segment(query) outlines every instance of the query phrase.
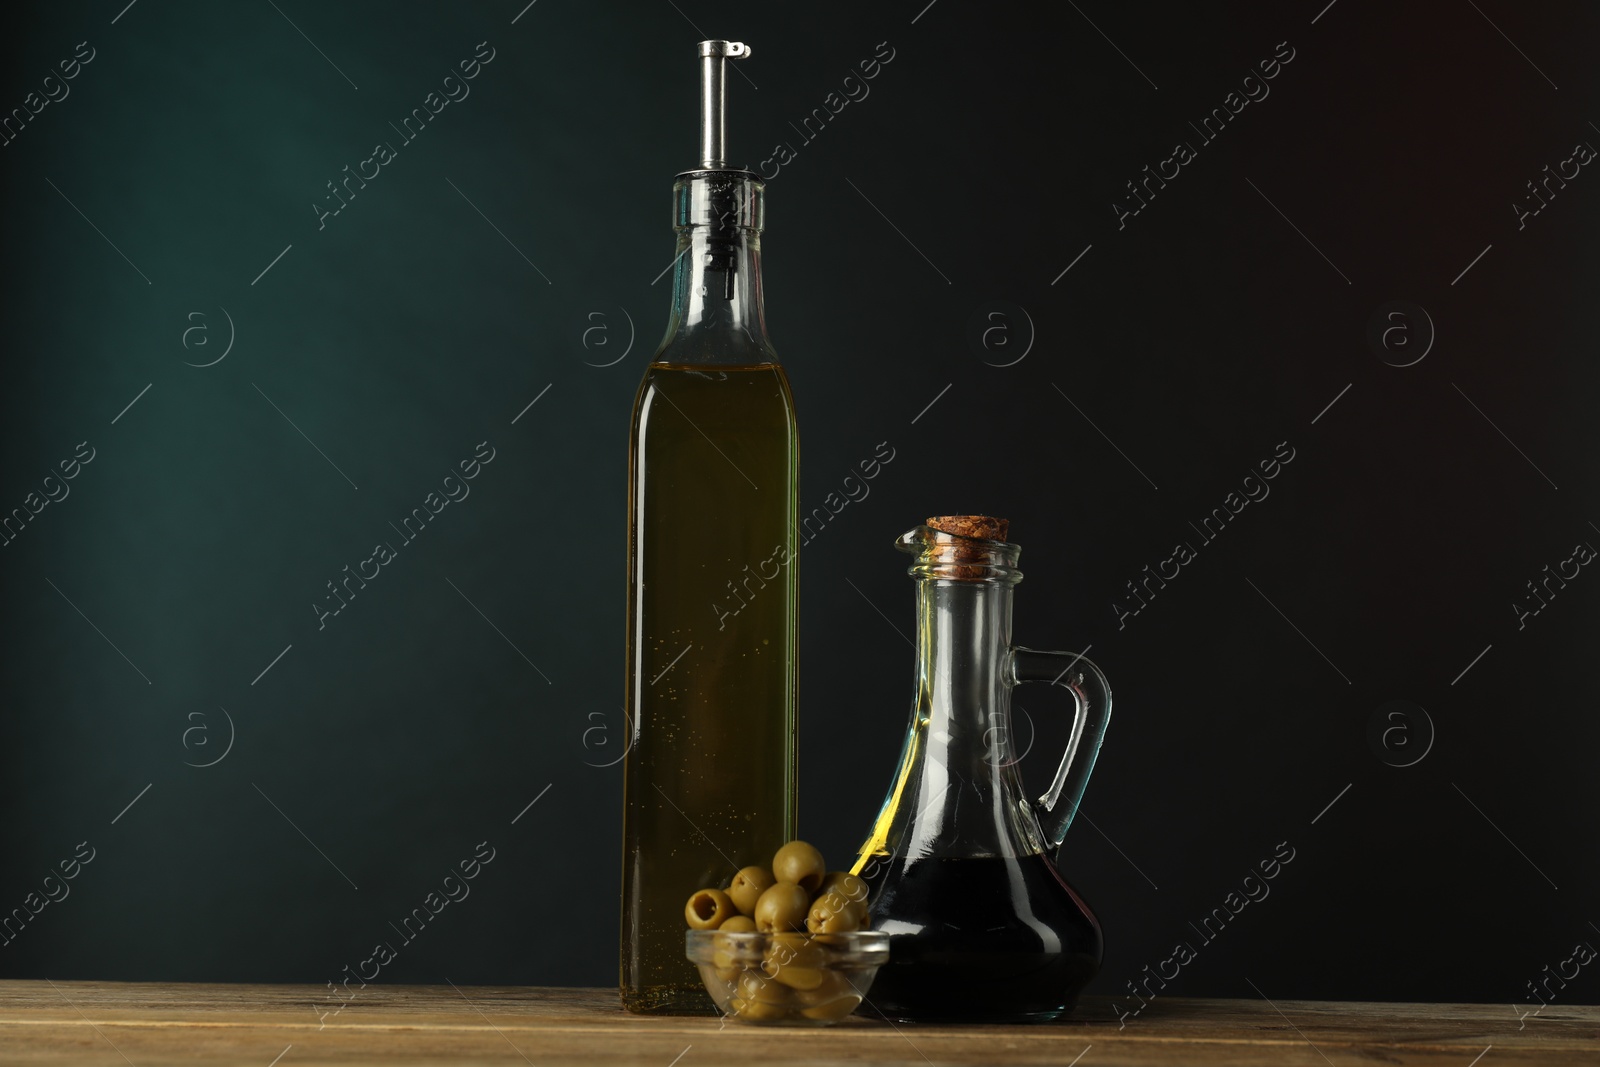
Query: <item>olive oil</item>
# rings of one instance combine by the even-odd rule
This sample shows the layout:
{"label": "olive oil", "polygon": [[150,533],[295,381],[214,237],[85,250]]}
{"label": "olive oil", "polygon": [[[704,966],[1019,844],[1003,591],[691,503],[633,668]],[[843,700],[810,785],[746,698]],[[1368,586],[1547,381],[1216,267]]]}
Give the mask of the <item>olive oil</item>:
{"label": "olive oil", "polygon": [[790,388],[781,366],[685,366],[656,363],[647,371],[636,401],[631,458],[628,685],[633,721],[625,778],[623,997],[629,1010],[676,1013],[714,1010],[693,965],[686,960],[684,906],[694,889],[722,885],[742,864],[763,863],[795,833],[795,582],[798,445]]}
{"label": "olive oil", "polygon": [[631,739],[626,756],[620,980],[622,1004],[634,1012],[708,1015],[716,1010],[686,954],[685,903],[696,890],[724,885],[741,866],[764,862],[795,833],[795,737],[798,442],[790,387],[766,334],[760,266],[764,186],[758,174],[726,165],[723,63],[750,55],[742,42],[701,41],[701,146],[699,168],[679,174],[674,184],[674,225],[677,241],[671,312],[664,340],[647,369],[635,401],[630,447],[626,698]]}

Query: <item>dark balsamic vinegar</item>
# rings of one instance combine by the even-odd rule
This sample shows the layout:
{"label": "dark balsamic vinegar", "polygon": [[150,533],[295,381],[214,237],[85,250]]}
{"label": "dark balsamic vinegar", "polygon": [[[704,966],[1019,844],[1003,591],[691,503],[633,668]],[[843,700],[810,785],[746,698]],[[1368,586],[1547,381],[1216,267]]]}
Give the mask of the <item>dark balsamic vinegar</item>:
{"label": "dark balsamic vinegar", "polygon": [[[910,718],[900,761],[875,821],[859,849],[852,872],[868,881],[873,929],[890,935],[890,959],[877,973],[861,1010],[898,1020],[1014,1023],[1054,1019],[1071,1009],[1098,969],[1104,943],[1098,921],[1046,855],[1059,847],[1071,823],[1105,731],[1112,699],[1104,675],[1078,653],[1032,651],[1011,643],[1012,604],[1020,546],[1005,540],[1007,523],[989,516],[934,517],[899,537],[896,546],[916,557],[917,669]],[[1070,671],[1077,707],[1072,744],[1048,793],[1030,802],[1010,749],[1011,689],[1022,682],[1060,683]]]}
{"label": "dark balsamic vinegar", "polygon": [[1043,855],[1016,857],[926,858],[893,868],[874,889],[873,927],[891,934],[891,960],[880,969],[866,997],[870,1008],[891,1019],[914,1022],[955,1021],[1016,1022],[1049,1020],[1069,1011],[1097,971],[1102,949],[1101,927],[1088,908]]}

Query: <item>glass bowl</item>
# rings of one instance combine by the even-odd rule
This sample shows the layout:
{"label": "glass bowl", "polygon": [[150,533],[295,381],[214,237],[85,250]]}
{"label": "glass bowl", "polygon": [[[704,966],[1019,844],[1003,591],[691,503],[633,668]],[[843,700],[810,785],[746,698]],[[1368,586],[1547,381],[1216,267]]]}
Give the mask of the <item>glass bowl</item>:
{"label": "glass bowl", "polygon": [[726,933],[713,930],[686,931],[687,957],[698,966],[703,983],[722,1013],[749,1023],[809,1026],[828,1026],[850,1015],[866,996],[880,966],[889,960],[890,936],[873,930],[831,934],[738,932]]}

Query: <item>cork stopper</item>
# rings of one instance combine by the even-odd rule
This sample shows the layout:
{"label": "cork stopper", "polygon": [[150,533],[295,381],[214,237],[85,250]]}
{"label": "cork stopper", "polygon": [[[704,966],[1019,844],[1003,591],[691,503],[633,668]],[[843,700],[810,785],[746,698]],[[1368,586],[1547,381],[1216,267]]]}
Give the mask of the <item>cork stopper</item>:
{"label": "cork stopper", "polygon": [[1006,542],[1008,538],[1010,520],[979,515],[930,516],[924,524],[931,529],[964,537],[993,541]]}
{"label": "cork stopper", "polygon": [[920,578],[960,581],[1014,583],[1022,579],[1015,565],[1019,549],[1006,540],[1009,534],[1009,520],[979,515],[930,516],[924,525],[906,533],[897,542],[901,549],[918,555],[918,561],[911,569],[911,573]]}

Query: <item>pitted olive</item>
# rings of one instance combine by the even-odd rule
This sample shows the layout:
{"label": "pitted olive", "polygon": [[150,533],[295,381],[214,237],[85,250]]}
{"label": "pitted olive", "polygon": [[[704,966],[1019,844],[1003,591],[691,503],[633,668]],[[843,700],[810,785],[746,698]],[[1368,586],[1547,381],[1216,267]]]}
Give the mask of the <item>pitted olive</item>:
{"label": "pitted olive", "polygon": [[773,885],[776,880],[770,871],[758,866],[748,866],[735,873],[727,891],[734,904],[743,915],[749,916],[754,914],[755,907],[760,895]]}
{"label": "pitted olive", "polygon": [[765,933],[784,932],[803,929],[811,903],[807,892],[799,885],[784,881],[779,881],[762,893],[757,902],[754,917],[758,930]]}
{"label": "pitted olive", "polygon": [[825,861],[819,851],[807,842],[797,840],[789,842],[780,848],[773,857],[772,872],[778,882],[791,882],[804,888],[808,894],[814,894],[819,888],[827,872]]}
{"label": "pitted olive", "polygon": [[703,930],[718,929],[722,923],[736,914],[737,910],[727,893],[719,889],[703,889],[695,892],[688,900],[685,907],[685,917],[688,924],[692,929]]}

